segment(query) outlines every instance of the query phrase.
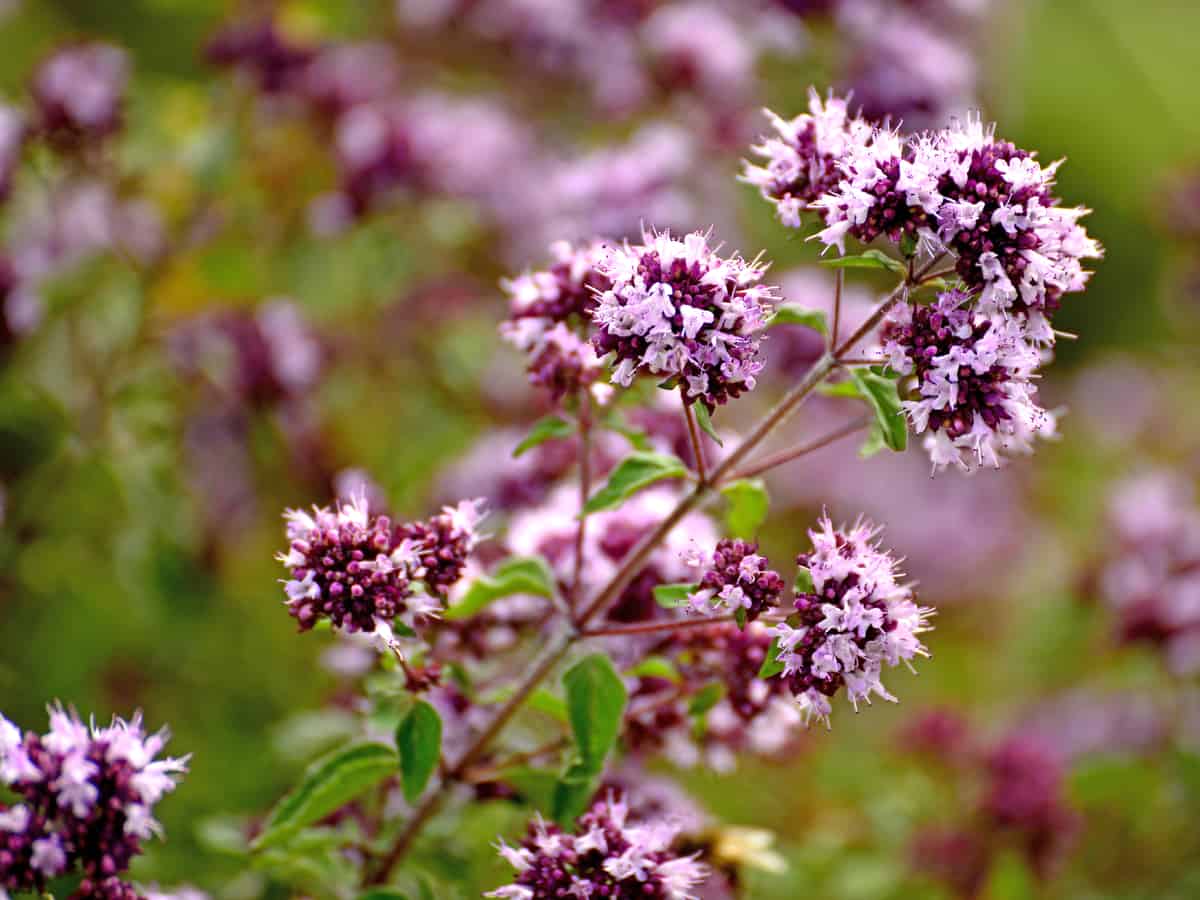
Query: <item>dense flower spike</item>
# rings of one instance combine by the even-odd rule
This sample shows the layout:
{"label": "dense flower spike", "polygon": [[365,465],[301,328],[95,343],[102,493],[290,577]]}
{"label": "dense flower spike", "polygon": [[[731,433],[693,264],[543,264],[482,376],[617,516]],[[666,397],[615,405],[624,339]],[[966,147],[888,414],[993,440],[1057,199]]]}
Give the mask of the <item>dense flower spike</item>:
{"label": "dense flower spike", "polygon": [[697,900],[696,888],[707,878],[706,868],[692,857],[679,855],[671,849],[678,830],[671,824],[664,822],[635,823],[630,820],[628,806],[624,800],[612,796],[599,802],[578,821],[574,835],[538,819],[530,825],[528,835],[518,848],[500,843],[500,853],[517,872],[515,881],[485,895],[504,900],[555,900],[567,897],[602,897],[614,900]]}
{"label": "dense flower spike", "polygon": [[[301,630],[310,630],[321,618],[328,618],[337,629],[387,633],[386,627],[400,617],[409,625],[413,617],[436,613],[445,592],[461,575],[466,559],[478,541],[476,527],[481,517],[480,503],[468,500],[424,522],[407,523],[395,529],[387,517],[370,515],[363,495],[337,505],[336,510],[315,507],[312,515],[294,509],[286,512],[289,551],[276,557],[290,570],[293,578],[285,583],[289,613],[297,619]],[[423,580],[430,594],[418,594],[412,582]]]}
{"label": "dense flower spike", "polygon": [[718,543],[707,563],[708,567],[700,581],[700,589],[691,597],[691,605],[697,612],[710,612],[715,608],[725,608],[735,612],[742,610],[747,621],[752,621],[765,611],[776,606],[785,586],[782,576],[767,567],[767,560],[757,553],[758,544],[740,540],[724,539]]}
{"label": "dense flower spike", "polygon": [[968,296],[958,292],[945,292],[930,306],[899,305],[884,327],[884,351],[893,370],[916,377],[916,399],[904,403],[915,433],[926,434],[925,445],[937,470],[952,464],[967,470],[979,465],[998,467],[1004,454],[1031,452],[1034,437],[1054,435],[1056,417],[1036,404],[1035,372],[1044,354],[1029,338],[1022,319],[974,312],[967,306]]}
{"label": "dense flower spike", "polygon": [[869,140],[872,130],[867,122],[849,115],[846,99],[831,96],[823,103],[815,89],[809,88],[809,112],[788,121],[768,110],[767,114],[777,135],[764,139],[751,150],[766,160],[761,166],[745,162],[742,180],[757,187],[764,198],[775,205],[779,220],[785,225],[796,228],[801,226],[801,212],[821,196],[834,188],[841,178],[840,164],[853,147]]}
{"label": "dense flower spike", "polygon": [[76,897],[125,897],[130,889],[115,878],[141,850],[141,841],[162,833],[152,809],[164,795],[174,789],[178,777],[187,770],[187,758],[156,758],[168,739],[165,730],[149,736],[143,730],[140,715],[127,722],[115,718],[109,727],[86,726],[75,713],[57,706],[49,708],[50,731],[40,736],[32,732],[24,734],[0,715],[0,782],[20,798],[18,803],[0,810],[0,891],[44,891],[47,880],[73,871],[85,876]]}
{"label": "dense flower spike", "polygon": [[812,578],[812,589],[795,597],[796,625],[781,623],[774,628],[778,637],[778,660],[784,664],[783,678],[787,679],[806,717],[828,721],[831,710],[829,699],[844,686],[853,705],[869,700],[873,694],[894,702],[896,698],[881,683],[883,665],[894,666],[928,654],[918,635],[929,628],[926,621],[932,610],[916,605],[910,586],[901,583],[897,562],[874,541],[880,529],[861,521],[848,529],[835,529],[828,517],[821,517],[818,530],[809,531],[814,550],[797,558]]}
{"label": "dense flower spike", "polygon": [[598,330],[594,343],[602,354],[613,353],[617,362],[612,381],[628,387],[639,371],[679,382],[687,402],[701,401],[710,410],[752,388],[762,365],[758,358],[759,335],[771,311],[772,289],[759,284],[766,269],[756,261],[748,263],[736,255],[723,260],[709,244],[708,234],[693,233],[678,241],[668,233],[646,232],[641,245],[618,248],[598,264],[598,270],[612,281],[612,288],[604,292],[592,314]]}

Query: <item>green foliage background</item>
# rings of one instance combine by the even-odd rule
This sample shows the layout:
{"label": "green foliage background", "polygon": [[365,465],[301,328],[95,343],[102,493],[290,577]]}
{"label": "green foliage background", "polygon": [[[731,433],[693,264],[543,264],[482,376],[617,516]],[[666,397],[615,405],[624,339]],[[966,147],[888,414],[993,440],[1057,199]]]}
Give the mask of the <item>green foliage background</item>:
{"label": "green foliage background", "polygon": [[[136,878],[168,884],[189,882],[236,897],[281,889],[233,877],[242,864],[214,849],[215,815],[263,813],[309,760],[297,715],[318,708],[334,685],[314,661],[328,636],[298,636],[281,608],[273,555],[282,542],[278,509],[324,499],[317,486],[289,473],[283,438],[269,420],[254,423],[253,442],[260,496],[256,526],[218,560],[207,556],[193,498],[180,475],[179,419],[183,389],[159,357],[134,352],[136,310],[149,301],[163,321],[217,305],[247,306],[277,293],[295,297],[325,333],[369,347],[370,366],[336,366],[318,397],[339,460],[368,469],[404,514],[424,513],[432,475],[493,421],[472,397],[492,350],[500,305],[477,304],[447,332],[430,328],[391,352],[394,333],[426,328],[414,317],[377,334],[373,323],[405,288],[477,254],[481,236],[467,211],[450,204],[418,222],[385,217],[333,240],[315,241],[304,232],[302,198],[332,177],[311,135],[237,130],[236,96],[197,60],[196,47],[228,11],[208,0],[29,0],[0,26],[0,92],[17,96],[32,65],[54,44],[77,35],[108,36],[133,50],[135,70],[127,154],[172,216],[202,195],[223,211],[229,226],[221,237],[142,283],[118,259],[96,263],[56,286],[50,326],[19,351],[0,384],[0,478],[9,489],[7,520],[0,532],[0,710],[23,726],[36,727],[53,697],[100,716],[143,708],[150,724],[171,723],[174,750],[193,753],[192,774],[160,808],[169,838],[137,862]],[[939,776],[894,753],[894,734],[907,712],[933,702],[950,703],[993,730],[1029,700],[1078,685],[1176,691],[1148,651],[1113,651],[1105,612],[1080,595],[1075,573],[1104,548],[1098,513],[1107,483],[1134,463],[1091,446],[1066,418],[1063,441],[1040,452],[1033,466],[1040,523],[1027,564],[1004,597],[958,604],[938,618],[933,661],[904,686],[902,705],[839,716],[832,734],[816,734],[791,766],[750,765],[733,777],[692,774],[685,779],[724,819],[774,829],[792,868],[787,877],[756,876],[752,897],[905,898],[940,896],[908,873],[906,846],[914,824],[960,805]],[[988,49],[986,103],[1007,136],[1049,158],[1070,157],[1060,174],[1061,195],[1094,208],[1088,227],[1108,248],[1088,293],[1070,303],[1059,322],[1083,339],[1062,346],[1053,379],[1117,350],[1170,365],[1174,421],[1163,445],[1197,432],[1194,309],[1171,291],[1178,252],[1160,228],[1169,171],[1197,158],[1200,127],[1195,51],[1200,9],[1185,3],[1047,0],[1014,5]],[[1067,870],[1048,889],[1032,886],[1016,864],[996,874],[989,896],[1128,899],[1200,897],[1200,759],[1182,750],[1145,758],[1108,757],[1073,772],[1072,795],[1088,817],[1085,835]],[[444,840],[441,868],[494,886],[502,872],[487,847],[498,831],[514,832],[512,813],[487,807]],[[377,13],[368,3],[311,0],[287,5],[291,15],[319,34],[363,34]],[[790,239],[748,189],[743,192],[750,247],[763,246],[780,267],[812,258],[812,247]],[[773,106],[797,110],[809,80],[821,81],[820,52],[803,69],[767,73]],[[805,523],[774,520],[768,542],[791,547]],[[487,287],[500,274],[483,254],[477,281]],[[963,584],[963,594],[991,594],[990,585]]]}

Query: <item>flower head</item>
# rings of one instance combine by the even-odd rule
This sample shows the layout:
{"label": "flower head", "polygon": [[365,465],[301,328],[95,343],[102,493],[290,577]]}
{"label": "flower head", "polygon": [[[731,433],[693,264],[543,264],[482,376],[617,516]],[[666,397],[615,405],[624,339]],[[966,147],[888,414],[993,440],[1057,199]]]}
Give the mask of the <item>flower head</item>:
{"label": "flower head", "polygon": [[329,618],[335,627],[353,631],[374,632],[379,621],[389,623],[407,610],[407,601],[414,593],[411,583],[419,566],[413,541],[398,539],[387,516],[369,516],[365,498],[360,496],[331,508],[314,508],[313,514],[291,509],[285,513],[290,544],[288,552],[277,557],[291,572],[293,578],[285,583],[289,613],[296,619],[301,630],[311,629],[321,618]]}
{"label": "flower head", "polygon": [[696,900],[695,888],[707,878],[706,868],[692,857],[680,856],[671,849],[678,830],[666,822],[634,823],[630,818],[627,803],[612,795],[596,804],[579,819],[572,835],[538,818],[529,827],[527,837],[516,848],[500,842],[499,853],[517,871],[514,882],[484,895],[507,900],[546,900],[569,897],[602,897],[614,900],[641,900],[648,897],[663,900]]}
{"label": "flower head", "polygon": [[896,699],[881,683],[883,666],[894,666],[928,654],[918,635],[929,628],[926,621],[932,610],[916,605],[910,586],[901,583],[897,561],[874,541],[880,529],[861,521],[850,528],[835,529],[828,517],[821,517],[818,529],[809,532],[814,550],[798,557],[798,563],[806,569],[812,581],[811,589],[795,597],[796,624],[780,623],[775,629],[778,640],[778,661],[784,664],[783,673],[807,718],[828,720],[831,708],[828,700],[844,687],[854,707],[875,695],[891,701]]}
{"label": "flower head", "polygon": [[1031,452],[1034,437],[1054,435],[1055,417],[1036,403],[1035,371],[1043,359],[1043,351],[1029,338],[1023,319],[971,311],[965,294],[947,291],[930,306],[900,306],[884,327],[884,350],[893,369],[916,378],[916,398],[903,404],[916,433],[926,433],[925,444],[936,470],[952,464],[968,470],[978,465],[1000,466],[1003,454]]}
{"label": "flower head", "polygon": [[444,598],[451,587],[461,578],[469,556],[483,538],[477,527],[484,517],[483,500],[463,500],[454,506],[444,507],[442,512],[425,521],[408,523],[400,527],[401,544],[417,550],[418,575],[432,594]]}
{"label": "flower head", "polygon": [[21,799],[16,805],[0,810],[0,890],[43,890],[46,880],[76,869],[85,877],[79,896],[120,897],[108,882],[127,869],[132,858],[141,852],[141,841],[162,833],[152,809],[187,770],[187,758],[157,758],[168,738],[165,731],[146,735],[139,715],[127,722],[116,718],[107,728],[84,724],[75,713],[56,706],[49,709],[50,729],[46,734],[24,733],[0,716],[0,781]]}
{"label": "flower head", "polygon": [[787,121],[770,111],[766,112],[776,133],[752,148],[754,154],[766,158],[762,166],[745,162],[742,180],[757,187],[764,198],[775,205],[779,219],[785,226],[800,228],[802,212],[819,197],[835,187],[841,178],[840,162],[852,146],[870,139],[871,127],[864,120],[850,117],[846,100],[831,96],[823,103],[815,89],[809,89],[809,112]]}
{"label": "flower head", "polygon": [[892,241],[923,241],[929,249],[955,253],[957,273],[985,312],[1010,312],[1030,318],[1030,331],[1039,341],[1050,343],[1054,338],[1045,316],[1057,309],[1062,294],[1082,290],[1088,279],[1081,260],[1101,256],[1101,248],[1077,222],[1088,210],[1061,206],[1053,191],[1056,163],[1043,167],[1032,153],[994,137],[994,126],[985,128],[977,116],[942,130],[909,136],[877,127],[868,141],[854,142],[840,162],[841,177],[836,186],[812,201],[827,225],[818,238],[844,252],[847,235],[867,244],[882,235]]}
{"label": "flower head", "polygon": [[767,566],[767,560],[756,552],[759,545],[741,540],[723,539],[716,546],[708,562],[708,567],[700,581],[700,588],[692,598],[693,608],[700,612],[709,612],[714,608],[727,608],[735,612],[742,610],[747,621],[752,621],[765,611],[776,606],[785,586],[782,576]]}
{"label": "flower head", "polygon": [[697,232],[678,240],[667,233],[646,232],[641,245],[618,248],[597,266],[600,272],[609,278],[613,286],[602,294],[592,316],[598,330],[594,341],[600,354],[612,353],[617,361],[612,381],[626,387],[640,371],[678,382],[688,403],[699,400],[710,410],[752,388],[762,365],[758,358],[759,336],[769,315],[773,289],[759,284],[766,268],[734,256],[723,260],[709,244],[707,235]]}

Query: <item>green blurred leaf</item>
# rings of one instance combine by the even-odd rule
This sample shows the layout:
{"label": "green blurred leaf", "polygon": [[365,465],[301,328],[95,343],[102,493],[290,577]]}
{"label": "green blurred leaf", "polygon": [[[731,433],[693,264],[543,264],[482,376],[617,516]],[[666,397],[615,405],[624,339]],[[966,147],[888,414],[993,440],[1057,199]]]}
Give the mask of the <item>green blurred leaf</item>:
{"label": "green blurred leaf", "polygon": [[768,320],[765,327],[769,328],[777,325],[792,324],[804,326],[824,335],[828,335],[828,327],[826,314],[822,311],[806,309],[796,304],[781,304],[775,308],[774,312]]}
{"label": "green blurred leaf", "polygon": [[627,674],[634,677],[643,677],[660,678],[676,682],[681,681],[681,675],[672,661],[664,657],[658,656],[649,656],[627,670]]}
{"label": "green blurred leaf", "polygon": [[588,804],[598,787],[602,770],[593,769],[590,764],[581,760],[574,760],[567,768],[555,786],[552,814],[555,820],[564,827],[569,827],[587,808]]}
{"label": "green blurred leaf", "polygon": [[560,417],[556,416],[547,416],[534,424],[526,437],[517,445],[512,454],[514,458],[519,457],[529,450],[540,445],[548,440],[570,437],[574,431],[573,425]]}
{"label": "green blurred leaf", "polygon": [[769,498],[764,482],[760,479],[740,479],[722,489],[722,493],[728,504],[726,512],[726,527],[734,537],[750,540],[756,536],[766,519],[769,511]]}
{"label": "green blurred leaf", "polygon": [[494,600],[518,594],[528,594],[544,597],[554,597],[556,590],[555,578],[547,562],[542,557],[511,557],[500,564],[491,576],[482,576],[473,582],[461,599],[443,613],[443,619],[451,621],[466,619],[476,615]]}
{"label": "green blurred leaf", "polygon": [[589,514],[617,507],[625,500],[638,491],[660,480],[685,477],[688,472],[682,461],[673,455],[638,451],[623,459],[609,476],[607,483],[588,500],[584,507],[584,514]]}
{"label": "green blurred leaf", "polygon": [[725,695],[725,686],[720,682],[712,682],[693,695],[689,703],[689,714],[696,716],[703,715],[713,708]]}
{"label": "green blurred leaf", "polygon": [[627,690],[607,654],[594,653],[584,658],[569,669],[563,677],[568,715],[582,763],[593,772],[601,772],[606,757],[615,744],[627,701]]}
{"label": "green blurred leaf", "polygon": [[814,588],[814,582],[810,570],[806,567],[802,566],[798,568],[793,585],[794,592],[797,594],[805,594],[812,593]]}
{"label": "green blurred leaf", "polygon": [[897,380],[869,370],[856,368],[851,370],[851,378],[857,388],[859,393],[870,405],[874,414],[875,427],[879,438],[886,447],[895,451],[903,451],[907,445],[907,422],[898,393]]}
{"label": "green blurred leaf", "polygon": [[670,609],[677,608],[687,605],[689,597],[698,589],[698,585],[691,583],[671,583],[656,586],[653,591],[655,601],[661,607]]}
{"label": "green blurred leaf", "polygon": [[252,844],[252,849],[258,851],[281,845],[297,835],[307,826],[321,819],[395,772],[398,760],[396,752],[385,744],[367,742],[353,745],[337,751],[312,765],[297,786],[277,804],[269,816],[261,833]]}
{"label": "green blurred leaf", "polygon": [[712,422],[710,413],[703,403],[698,401],[693,404],[693,410],[698,424],[702,431],[707,435],[719,446],[724,447],[723,441],[715,429]]}
{"label": "green blurred leaf", "polygon": [[560,779],[559,774],[553,771],[526,767],[518,767],[503,771],[501,777],[527,798],[536,809],[552,815],[555,801],[555,796]]}
{"label": "green blurred leaf", "polygon": [[834,258],[820,260],[822,265],[832,268],[856,268],[886,270],[898,273],[907,273],[907,267],[905,263],[891,257],[879,250],[872,249],[857,255],[846,255]]}
{"label": "green blurred leaf", "polygon": [[402,786],[405,798],[410,803],[414,803],[421,795],[438,765],[441,751],[442,723],[437,711],[426,701],[418,701],[408,712],[397,728],[396,739],[400,760]]}
{"label": "green blurred leaf", "polygon": [[757,678],[766,679],[776,676],[785,669],[784,663],[777,659],[779,651],[779,636],[773,638],[758,674]]}

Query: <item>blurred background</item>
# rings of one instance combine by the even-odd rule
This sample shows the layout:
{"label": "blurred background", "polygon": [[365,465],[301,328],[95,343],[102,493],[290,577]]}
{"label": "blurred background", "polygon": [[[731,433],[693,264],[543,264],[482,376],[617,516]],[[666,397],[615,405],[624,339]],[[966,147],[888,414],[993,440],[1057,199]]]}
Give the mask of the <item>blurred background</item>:
{"label": "blurred background", "polygon": [[[0,711],[32,728],[55,697],[102,718],[143,708],[150,725],[171,724],[174,751],[194,754],[190,777],[159,809],[170,840],[153,845],[132,872],[141,882],[190,883],[218,897],[286,896],[291,889],[247,868],[228,843],[229,816],[260,816],[340,728],[330,704],[344,688],[328,634],[295,635],[277,584],[282,508],[324,502],[363,483],[405,518],[459,496],[486,495],[500,516],[538,504],[566,464],[550,447],[515,462],[509,452],[543,410],[495,328],[507,311],[497,280],[547,261],[552,240],[635,236],[641,224],[714,229],[729,248],[766,253],[788,301],[826,305],[832,281],[810,244],[772,220],[770,207],[734,178],[772,108],[787,118],[805,110],[807,87],[850,89],[866,114],[923,128],[976,107],[1009,139],[1063,165],[1059,194],[1094,211],[1085,224],[1107,247],[1088,291],[1071,299],[1055,324],[1080,336],[1060,343],[1042,394],[1064,411],[1061,440],[1003,471],[931,478],[922,451],[862,460],[842,445],[778,472],[764,544],[785,559],[823,504],[838,516],[872,515],[938,612],[932,662],[903,684],[901,705],[837,717],[833,733],[814,732],[781,759],[742,764],[734,775],[681,775],[715,817],[773,830],[788,872],[752,874],[748,897],[1190,898],[1200,896],[1200,506],[1193,495],[1200,469],[1200,99],[1195,48],[1200,8],[1180,2],[1093,0],[327,0],[227,3],[210,0],[0,0]],[[772,333],[763,403],[820,352],[814,333],[789,325]],[[478,890],[501,882],[489,848],[499,824],[483,811],[445,858],[478,858]],[[825,431],[831,413],[815,401],[790,429]],[[882,284],[853,274],[847,302],[865,306]],[[717,416],[722,431],[754,412],[750,402]]]}

